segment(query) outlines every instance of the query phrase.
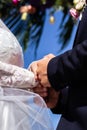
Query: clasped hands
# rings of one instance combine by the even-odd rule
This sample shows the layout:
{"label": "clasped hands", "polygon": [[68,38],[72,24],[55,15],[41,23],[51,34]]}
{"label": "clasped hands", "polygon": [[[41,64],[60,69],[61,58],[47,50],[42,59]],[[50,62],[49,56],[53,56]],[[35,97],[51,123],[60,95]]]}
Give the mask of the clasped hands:
{"label": "clasped hands", "polygon": [[46,103],[48,108],[54,108],[56,105],[57,104],[60,92],[55,91],[52,87],[48,79],[47,72],[47,67],[50,60],[54,57],[56,57],[52,54],[49,54],[47,55],[40,60],[32,62],[30,66],[29,65],[29,70],[33,72],[35,76],[36,81],[38,81],[38,85],[34,88],[33,87],[33,92],[37,93],[38,94],[44,99]]}

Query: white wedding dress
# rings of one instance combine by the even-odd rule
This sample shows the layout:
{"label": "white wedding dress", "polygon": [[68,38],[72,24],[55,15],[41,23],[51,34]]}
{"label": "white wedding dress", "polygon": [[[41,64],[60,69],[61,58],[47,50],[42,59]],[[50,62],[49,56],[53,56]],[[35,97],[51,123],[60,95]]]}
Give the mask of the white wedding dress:
{"label": "white wedding dress", "polygon": [[30,71],[26,69],[23,68],[23,54],[22,49],[20,45],[15,37],[6,26],[4,30],[2,25],[0,28],[0,86],[6,86],[20,88],[30,88],[35,86],[36,84],[34,77],[34,74]]}
{"label": "white wedding dress", "polygon": [[28,89],[36,86],[37,84],[36,80],[35,82],[34,74],[30,71],[26,69],[23,68],[23,56],[22,49],[20,45],[15,37],[10,31],[4,24],[0,19],[0,130],[53,130],[53,128],[49,112],[46,105],[44,101],[39,95],[32,92],[28,90],[29,91],[25,91]]}

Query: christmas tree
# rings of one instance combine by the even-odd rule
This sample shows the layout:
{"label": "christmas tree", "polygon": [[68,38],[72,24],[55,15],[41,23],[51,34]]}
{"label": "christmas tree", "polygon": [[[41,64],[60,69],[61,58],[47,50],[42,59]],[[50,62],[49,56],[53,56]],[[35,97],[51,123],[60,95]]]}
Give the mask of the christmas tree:
{"label": "christmas tree", "polygon": [[[53,9],[50,13],[49,20],[50,18],[50,24],[54,23],[55,22],[54,18],[54,14],[57,10],[61,9],[61,10],[64,14],[62,22],[64,19],[65,19],[69,11],[69,10],[73,5],[73,0],[0,0],[0,16],[1,18],[9,28],[15,34],[18,39],[21,45],[22,44],[24,48],[24,50],[25,50],[27,46],[27,42],[29,41],[30,37],[34,40],[34,43],[36,43],[36,48],[38,47],[39,41],[43,30],[44,24],[46,13],[46,9],[49,8],[53,8]],[[73,19],[72,18],[70,14],[69,17],[66,23],[64,25],[63,21],[60,26],[61,28],[63,24],[63,29],[61,30],[66,30],[65,33],[63,33],[61,32],[60,36],[63,42],[63,48],[66,44],[68,39],[70,38],[72,31],[74,23]],[[24,18],[22,17],[23,13],[22,15],[19,10],[21,6],[27,5],[31,4],[38,10],[33,14],[29,14]]]}

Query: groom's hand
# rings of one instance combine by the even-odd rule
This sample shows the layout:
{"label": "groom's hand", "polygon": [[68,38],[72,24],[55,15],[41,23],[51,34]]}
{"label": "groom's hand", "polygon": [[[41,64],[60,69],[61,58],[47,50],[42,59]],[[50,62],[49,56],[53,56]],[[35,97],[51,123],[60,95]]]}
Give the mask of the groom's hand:
{"label": "groom's hand", "polygon": [[60,92],[55,91],[51,86],[51,88],[47,88],[40,85],[38,86],[34,88],[33,87],[33,92],[37,93],[38,94],[44,99],[47,106],[47,107],[51,109],[56,107],[57,104],[59,99]]}
{"label": "groom's hand", "polygon": [[50,87],[51,86],[48,79],[47,72],[47,67],[50,60],[54,57],[56,57],[52,54],[50,54],[45,56],[42,58],[42,59],[31,63],[29,69],[30,70],[34,73],[35,77],[35,79],[39,81],[40,84],[44,87]]}

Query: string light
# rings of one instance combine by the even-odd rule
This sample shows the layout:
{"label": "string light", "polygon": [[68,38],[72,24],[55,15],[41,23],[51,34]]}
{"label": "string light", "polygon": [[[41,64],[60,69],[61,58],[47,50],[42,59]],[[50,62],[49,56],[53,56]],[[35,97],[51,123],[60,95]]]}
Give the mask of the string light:
{"label": "string light", "polygon": [[52,25],[55,21],[55,19],[53,15],[51,15],[50,18],[50,22]]}

